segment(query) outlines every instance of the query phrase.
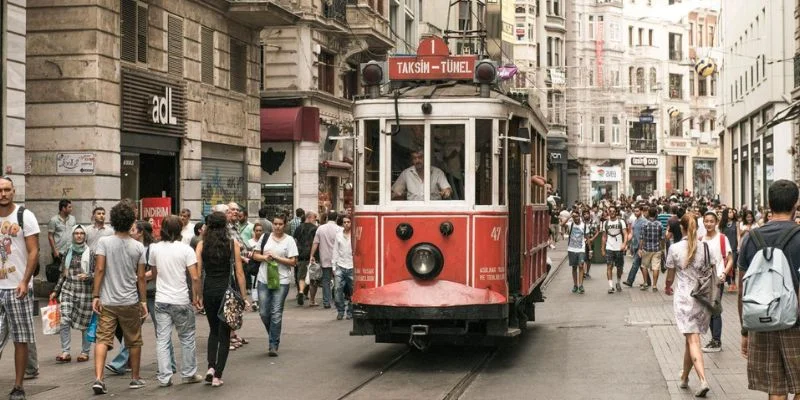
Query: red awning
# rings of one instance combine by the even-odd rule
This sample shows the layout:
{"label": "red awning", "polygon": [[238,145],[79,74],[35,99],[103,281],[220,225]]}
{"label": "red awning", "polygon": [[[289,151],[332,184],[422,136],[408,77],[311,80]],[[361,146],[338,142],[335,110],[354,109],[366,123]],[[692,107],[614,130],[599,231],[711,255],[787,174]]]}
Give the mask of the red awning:
{"label": "red awning", "polygon": [[286,108],[262,108],[260,111],[261,133],[261,142],[296,141],[309,141],[319,143],[319,109],[315,107],[288,107]]}

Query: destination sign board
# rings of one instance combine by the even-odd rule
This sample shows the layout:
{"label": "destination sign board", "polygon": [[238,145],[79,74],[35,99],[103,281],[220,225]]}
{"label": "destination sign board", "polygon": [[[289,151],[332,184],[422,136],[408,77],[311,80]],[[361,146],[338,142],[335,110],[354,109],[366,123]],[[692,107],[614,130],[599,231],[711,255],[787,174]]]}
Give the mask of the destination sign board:
{"label": "destination sign board", "polygon": [[447,45],[442,38],[434,36],[421,39],[418,47],[417,54],[413,56],[401,56],[387,57],[389,79],[394,81],[411,80],[473,80],[475,63],[478,58],[474,55],[451,56]]}

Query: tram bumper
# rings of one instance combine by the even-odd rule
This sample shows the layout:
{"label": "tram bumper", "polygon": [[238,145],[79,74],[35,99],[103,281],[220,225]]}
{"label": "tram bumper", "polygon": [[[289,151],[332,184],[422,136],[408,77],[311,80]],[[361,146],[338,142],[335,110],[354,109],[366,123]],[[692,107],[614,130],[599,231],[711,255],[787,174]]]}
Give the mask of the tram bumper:
{"label": "tram bumper", "polygon": [[463,342],[470,336],[482,337],[491,336],[508,336],[507,322],[509,309],[506,297],[488,289],[478,289],[450,281],[423,281],[407,280],[375,288],[358,290],[353,297],[353,330],[349,333],[354,336],[375,335],[377,342],[401,342],[408,341],[409,335],[439,338],[452,343]]}

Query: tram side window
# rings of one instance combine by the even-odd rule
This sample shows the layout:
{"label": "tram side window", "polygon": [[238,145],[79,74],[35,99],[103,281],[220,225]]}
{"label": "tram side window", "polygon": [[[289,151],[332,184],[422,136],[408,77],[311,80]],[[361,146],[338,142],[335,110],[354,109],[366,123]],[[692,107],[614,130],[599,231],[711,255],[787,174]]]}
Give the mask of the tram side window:
{"label": "tram side window", "polygon": [[492,159],[493,155],[492,148],[492,120],[488,119],[477,119],[475,127],[475,158],[476,162],[475,197],[475,201],[476,205],[492,205]]}
{"label": "tram side window", "polygon": [[391,200],[403,200],[420,201],[424,200],[424,188],[423,184],[424,172],[424,125],[401,125],[397,133],[392,137],[391,150]]}
{"label": "tram side window", "polygon": [[[499,173],[498,177],[499,183],[499,205],[506,205],[506,177],[505,179],[506,171],[506,151],[505,149],[506,139],[499,139],[499,149],[500,151],[498,167],[499,165]],[[501,136],[505,136],[507,132],[506,131],[506,121],[499,121],[499,132]]]}
{"label": "tram side window", "polygon": [[380,158],[380,141],[381,137],[379,120],[366,120],[364,123],[364,133],[365,147],[364,151],[365,165],[365,183],[364,204],[369,205],[377,205],[379,201],[380,170],[379,166]]}
{"label": "tram side window", "polygon": [[465,125],[431,125],[431,168],[430,175],[432,200],[464,200],[465,162]]}

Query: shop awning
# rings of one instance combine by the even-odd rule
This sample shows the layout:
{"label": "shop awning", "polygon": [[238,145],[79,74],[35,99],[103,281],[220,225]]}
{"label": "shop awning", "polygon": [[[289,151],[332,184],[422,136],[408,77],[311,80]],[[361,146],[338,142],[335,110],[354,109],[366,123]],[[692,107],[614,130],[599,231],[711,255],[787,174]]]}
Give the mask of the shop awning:
{"label": "shop awning", "polygon": [[319,109],[315,107],[288,107],[284,108],[262,108],[260,112],[261,132],[261,142],[298,141],[308,141],[318,143],[320,122],[319,117]]}

